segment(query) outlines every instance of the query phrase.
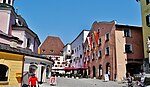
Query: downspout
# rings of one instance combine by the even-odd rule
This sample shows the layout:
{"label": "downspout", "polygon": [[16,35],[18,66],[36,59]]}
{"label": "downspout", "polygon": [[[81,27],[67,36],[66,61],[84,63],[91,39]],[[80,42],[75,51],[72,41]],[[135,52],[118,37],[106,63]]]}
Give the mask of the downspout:
{"label": "downspout", "polygon": [[23,54],[22,67],[22,74],[21,83],[21,87],[22,87],[23,77],[24,67],[25,55],[26,54]]}

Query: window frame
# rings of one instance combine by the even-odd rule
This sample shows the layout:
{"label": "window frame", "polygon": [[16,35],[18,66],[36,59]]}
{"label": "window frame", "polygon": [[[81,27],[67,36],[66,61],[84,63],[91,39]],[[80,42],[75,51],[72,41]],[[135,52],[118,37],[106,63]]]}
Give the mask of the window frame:
{"label": "window frame", "polygon": [[110,55],[110,47],[106,47],[105,50],[105,55],[108,56]]}
{"label": "window frame", "polygon": [[110,37],[110,33],[109,32],[105,34],[105,41],[109,41]]}
{"label": "window frame", "polygon": [[146,17],[146,24],[149,28],[150,26],[150,15],[149,13]]}
{"label": "window frame", "polygon": [[131,29],[123,29],[124,37],[131,37],[132,36],[131,33]]}
{"label": "window frame", "polygon": [[[133,49],[132,44],[128,43],[127,42],[124,46],[124,52],[127,53],[132,53],[133,51]],[[130,47],[129,52],[126,47],[128,45]]]}

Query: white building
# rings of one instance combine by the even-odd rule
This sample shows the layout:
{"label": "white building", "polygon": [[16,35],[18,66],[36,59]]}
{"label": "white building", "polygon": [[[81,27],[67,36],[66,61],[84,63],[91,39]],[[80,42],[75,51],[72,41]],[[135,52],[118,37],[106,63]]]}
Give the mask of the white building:
{"label": "white building", "polygon": [[[89,30],[84,30],[75,38],[77,39],[73,40],[73,42],[71,44],[71,51],[72,49],[71,58],[71,62],[70,67],[79,68],[80,69],[81,67],[81,70],[84,66],[84,65],[83,56],[84,58],[83,44],[84,43],[89,32]],[[84,72],[80,71],[78,73],[82,74]]]}

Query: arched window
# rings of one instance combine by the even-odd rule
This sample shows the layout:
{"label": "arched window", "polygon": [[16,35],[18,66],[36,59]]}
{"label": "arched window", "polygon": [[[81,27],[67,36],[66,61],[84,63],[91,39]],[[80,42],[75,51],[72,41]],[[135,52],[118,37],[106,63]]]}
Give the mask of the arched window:
{"label": "arched window", "polygon": [[1,68],[0,73],[0,81],[7,81],[8,79],[8,67],[4,65],[0,64],[0,70]]}
{"label": "arched window", "polygon": [[3,0],[3,3],[6,3],[6,0]]}
{"label": "arched window", "polygon": [[8,0],[8,4],[11,4],[11,0]]}
{"label": "arched window", "polygon": [[35,71],[36,71],[38,67],[36,65],[32,65],[32,63],[29,67],[29,73],[35,73]]}

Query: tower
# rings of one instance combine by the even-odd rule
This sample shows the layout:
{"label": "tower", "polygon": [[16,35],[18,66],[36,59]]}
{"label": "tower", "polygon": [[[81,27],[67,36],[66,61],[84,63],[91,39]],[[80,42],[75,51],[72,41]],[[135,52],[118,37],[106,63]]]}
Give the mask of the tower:
{"label": "tower", "polygon": [[15,12],[13,5],[14,4],[14,0],[0,0],[0,30],[5,33],[11,35],[12,27],[13,24],[15,24],[15,20],[17,15]]}

